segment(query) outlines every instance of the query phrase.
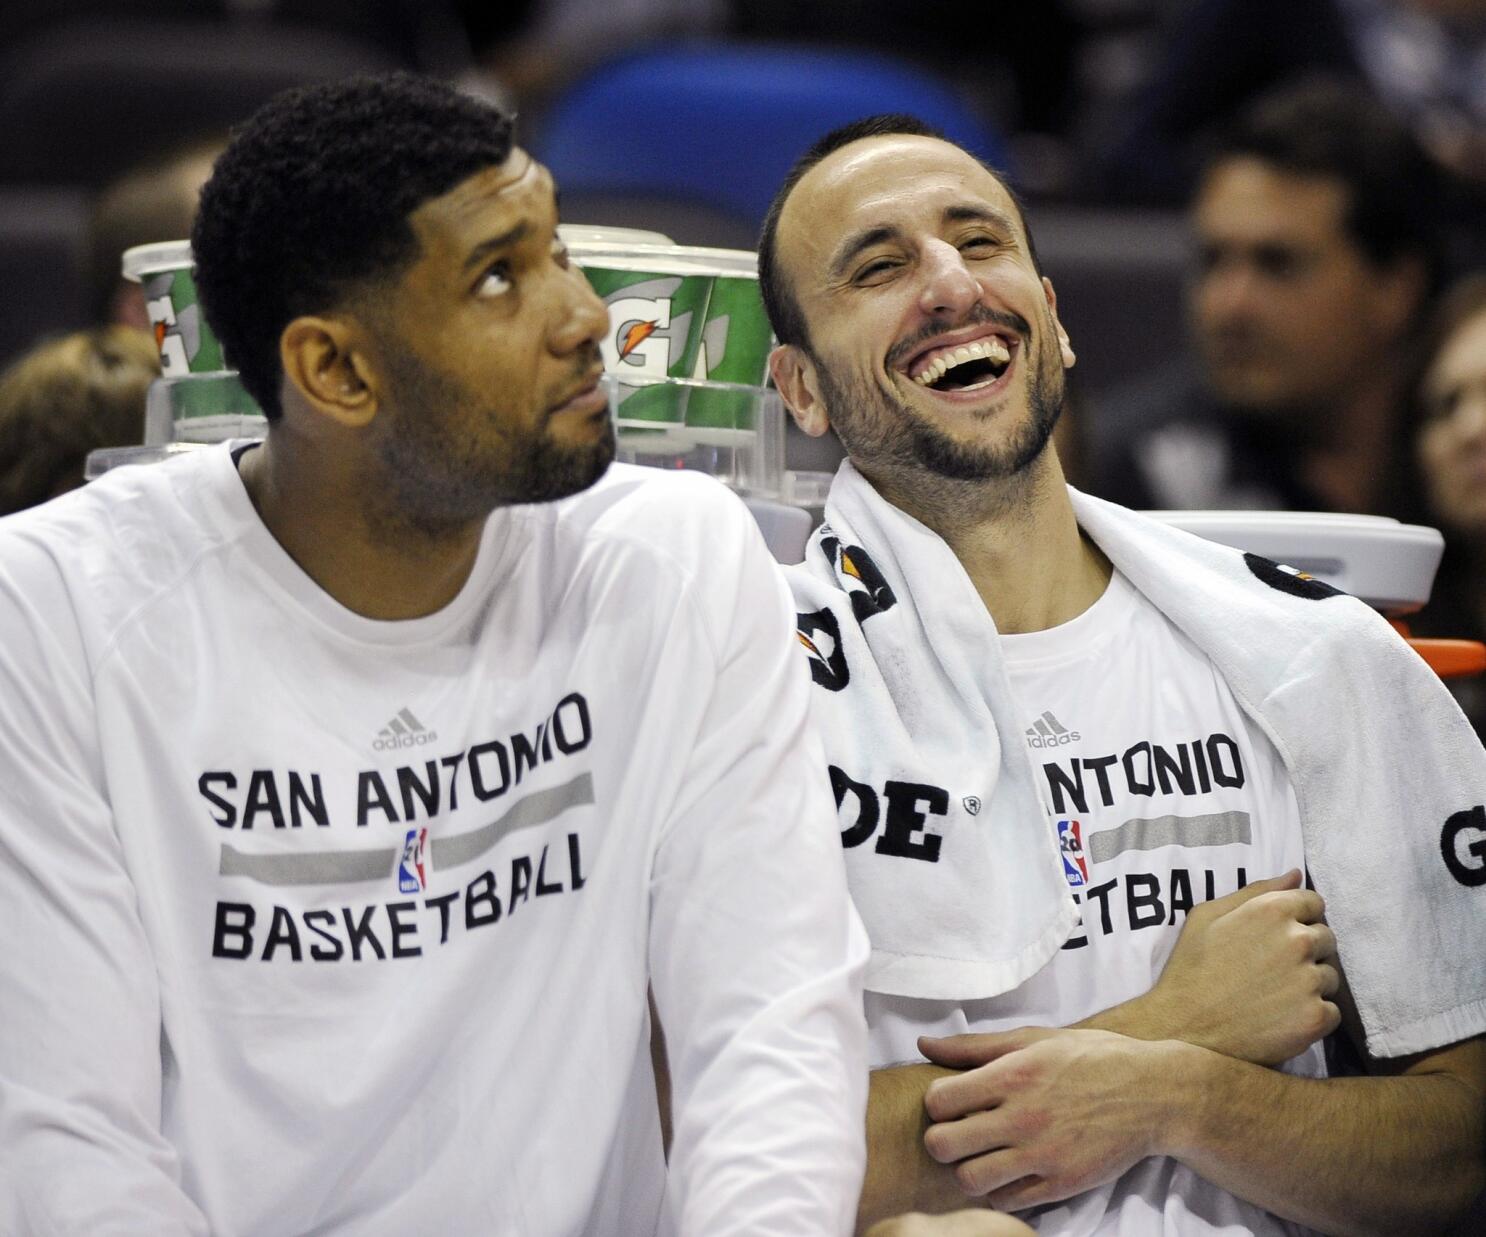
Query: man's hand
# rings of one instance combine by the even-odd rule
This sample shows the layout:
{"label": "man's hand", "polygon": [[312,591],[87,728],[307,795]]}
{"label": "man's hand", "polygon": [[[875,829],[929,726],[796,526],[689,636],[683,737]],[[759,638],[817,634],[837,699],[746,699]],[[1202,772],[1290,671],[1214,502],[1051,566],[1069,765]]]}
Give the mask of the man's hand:
{"label": "man's hand", "polygon": [[998,1209],[1013,1210],[1063,1199],[1115,1178],[1150,1153],[1165,1118],[1160,1083],[1167,1057],[1165,1046],[1100,1031],[1026,1028],[1005,1033],[919,1039],[920,1050],[935,1064],[966,1069],[964,1074],[935,1080],[927,1089],[924,1103],[932,1122],[924,1137],[925,1149],[939,1163],[955,1163],[956,1180],[967,1195],[984,1196]]}
{"label": "man's hand", "polygon": [[1160,977],[1150,992],[1077,1025],[1149,1039],[1176,1039],[1254,1064],[1275,1065],[1292,1057],[1337,1028],[1341,1015],[1333,999],[1339,986],[1334,934],[1322,921],[1325,905],[1319,894],[1299,887],[1300,872],[1293,870],[1192,909]]}
{"label": "man's hand", "polygon": [[963,1210],[939,1216],[911,1213],[881,1221],[870,1228],[864,1237],[1034,1237],[1034,1230],[1024,1223],[1012,1217],[985,1210]]}

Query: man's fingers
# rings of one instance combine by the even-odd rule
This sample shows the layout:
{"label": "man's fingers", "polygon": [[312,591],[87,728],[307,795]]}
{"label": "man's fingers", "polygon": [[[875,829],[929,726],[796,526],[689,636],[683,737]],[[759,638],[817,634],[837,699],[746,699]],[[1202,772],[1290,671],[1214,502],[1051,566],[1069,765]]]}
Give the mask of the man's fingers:
{"label": "man's fingers", "polygon": [[1299,889],[1277,895],[1277,899],[1297,922],[1308,924],[1319,924],[1323,920],[1325,912],[1325,902],[1321,895],[1313,890]]}
{"label": "man's fingers", "polygon": [[1067,1192],[1057,1190],[1047,1179],[1031,1174],[988,1194],[985,1201],[999,1210],[1010,1211],[1020,1210],[1059,1200],[1069,1196]]}
{"label": "man's fingers", "polygon": [[955,1166],[954,1173],[961,1192],[970,1197],[982,1197],[1026,1177],[1030,1170],[1023,1154],[1015,1149],[1002,1149],[964,1160]]}
{"label": "man's fingers", "polygon": [[973,1113],[983,1113],[1001,1103],[1005,1097],[997,1082],[994,1072],[984,1067],[979,1067],[961,1074],[935,1079],[925,1090],[924,1107],[933,1122],[953,1121]]}
{"label": "man's fingers", "polygon": [[978,1110],[958,1119],[937,1122],[926,1129],[923,1139],[925,1150],[937,1163],[948,1164],[1001,1149],[1007,1146],[1006,1121],[995,1111]]}
{"label": "man's fingers", "polygon": [[1213,900],[1194,910],[1193,914],[1204,909],[1209,916],[1216,917],[1227,913],[1263,894],[1300,889],[1302,878],[1299,869],[1291,869],[1283,874],[1250,883],[1238,891]]}
{"label": "man's fingers", "polygon": [[1331,1035],[1338,1029],[1342,1021],[1339,1007],[1336,1003],[1329,1001],[1322,1001],[1323,1017],[1321,1038]]}
{"label": "man's fingers", "polygon": [[1340,974],[1337,968],[1326,963],[1318,963],[1317,968],[1319,976],[1319,982],[1318,993],[1325,998],[1332,998],[1336,996],[1341,986]]}
{"label": "man's fingers", "polygon": [[1337,955],[1337,945],[1334,933],[1326,924],[1317,923],[1309,926],[1312,940],[1311,956],[1313,961],[1320,963],[1335,959]]}
{"label": "man's fingers", "polygon": [[932,1063],[951,1068],[968,1069],[979,1066],[1024,1046],[1036,1037],[1037,1028],[1024,1028],[1013,1031],[992,1033],[964,1034],[946,1037],[920,1036],[917,1042],[920,1052]]}

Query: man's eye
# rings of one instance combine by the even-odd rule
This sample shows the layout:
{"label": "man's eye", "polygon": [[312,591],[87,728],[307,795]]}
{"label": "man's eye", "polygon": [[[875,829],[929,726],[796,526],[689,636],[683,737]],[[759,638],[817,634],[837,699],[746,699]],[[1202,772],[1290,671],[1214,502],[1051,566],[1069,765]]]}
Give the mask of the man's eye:
{"label": "man's eye", "polygon": [[483,276],[476,290],[476,294],[481,297],[491,298],[503,295],[511,290],[512,284],[506,265],[502,263],[494,267]]}
{"label": "man's eye", "polygon": [[854,280],[859,283],[869,281],[874,278],[882,276],[894,269],[898,265],[896,261],[891,259],[880,259],[869,263],[858,270]]}
{"label": "man's eye", "polygon": [[997,241],[991,236],[974,236],[960,242],[959,247],[961,252],[984,253],[997,247]]}
{"label": "man's eye", "polygon": [[1278,247],[1264,246],[1255,251],[1255,265],[1264,276],[1279,280],[1288,280],[1296,278],[1301,274],[1305,264],[1303,257],[1294,251]]}
{"label": "man's eye", "polygon": [[1426,400],[1425,415],[1428,420],[1448,420],[1454,413],[1458,405],[1460,393],[1458,390],[1448,390],[1436,394]]}

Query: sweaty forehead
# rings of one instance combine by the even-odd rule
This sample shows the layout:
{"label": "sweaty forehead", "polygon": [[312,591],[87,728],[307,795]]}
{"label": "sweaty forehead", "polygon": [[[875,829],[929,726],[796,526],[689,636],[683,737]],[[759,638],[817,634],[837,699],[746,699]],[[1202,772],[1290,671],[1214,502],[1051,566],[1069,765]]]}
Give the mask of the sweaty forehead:
{"label": "sweaty forehead", "polygon": [[837,150],[809,170],[795,186],[780,215],[778,247],[785,266],[797,276],[825,271],[838,247],[854,234],[873,228],[911,229],[934,224],[952,207],[980,206],[1018,222],[1019,212],[1004,186],[975,159],[950,143],[921,136],[896,135],[859,140]]}

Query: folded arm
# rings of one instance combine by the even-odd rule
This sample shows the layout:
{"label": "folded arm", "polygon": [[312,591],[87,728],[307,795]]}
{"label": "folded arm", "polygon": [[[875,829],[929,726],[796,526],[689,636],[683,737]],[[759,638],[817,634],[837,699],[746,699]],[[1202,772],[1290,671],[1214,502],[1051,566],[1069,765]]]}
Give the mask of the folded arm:
{"label": "folded arm", "polygon": [[1324,908],[1317,894],[1294,887],[1294,872],[1195,911],[1153,992],[1066,1031],[1036,1029],[920,1043],[928,1057],[968,1072],[929,1085],[925,1103],[934,1122],[924,1139],[932,1157],[953,1167],[962,1189],[1014,1209],[1069,1196],[1116,1177],[1144,1155],[1171,1155],[1223,1189],[1283,1217],[1337,1234],[1435,1233],[1468,1206],[1486,1181],[1486,1045],[1475,1039],[1400,1061],[1369,1061],[1368,1077],[1315,1079],[1262,1068],[1296,1053],[1342,1022],[1359,1047],[1363,1032],[1335,962],[1334,940],[1320,919]]}
{"label": "folded arm", "polygon": [[1171,1155],[1221,1187],[1271,1212],[1333,1234],[1436,1233],[1467,1207],[1486,1181],[1483,1142],[1486,1136],[1486,1044],[1477,1039],[1380,1067],[1390,1073],[1358,1078],[1316,1079],[1289,1075],[1176,1041],[1147,1042],[1096,1030],[1023,1030],[977,1045],[987,1064],[929,1085],[925,1100],[934,1123],[924,1138],[932,1156],[953,1167],[961,1188],[998,1206],[1016,1209],[1067,1197],[1115,1177],[1145,1155]]}
{"label": "folded arm", "polygon": [[[1321,920],[1323,905],[1317,894],[1300,889],[1300,873],[1293,871],[1193,909],[1159,981],[1149,992],[1077,1024],[1081,1028],[1101,1029],[1144,1040],[1177,1039],[1250,1061],[1271,1065],[1295,1055],[1337,1026],[1335,941]],[[935,1214],[963,1206],[965,1198],[951,1163],[941,1163],[927,1152],[922,1139],[929,1123],[922,1104],[929,1085],[937,1079],[979,1064],[979,1044],[999,1042],[999,1036],[969,1036],[946,1041],[938,1065],[906,1065],[873,1071],[868,1114],[868,1169],[858,1224],[863,1227],[884,1216],[911,1209]]]}

